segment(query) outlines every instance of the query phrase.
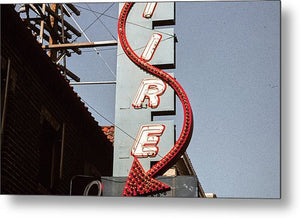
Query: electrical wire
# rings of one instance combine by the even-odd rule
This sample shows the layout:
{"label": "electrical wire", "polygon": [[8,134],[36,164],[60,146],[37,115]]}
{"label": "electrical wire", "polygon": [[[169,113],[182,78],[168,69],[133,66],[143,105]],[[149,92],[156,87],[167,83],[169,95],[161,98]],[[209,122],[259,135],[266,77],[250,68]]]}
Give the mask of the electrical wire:
{"label": "electrical wire", "polygon": [[[145,46],[140,47],[135,49],[133,49],[133,51],[137,51],[145,48]],[[166,41],[175,37],[169,37],[167,38],[166,38],[162,40],[161,41],[161,42]],[[117,54],[117,56],[123,55],[126,53],[124,52]]]}
{"label": "electrical wire", "polygon": [[96,17],[96,18],[89,26],[85,28],[85,31],[88,29],[98,20],[104,15],[105,15],[105,14],[114,4],[113,2],[104,12],[100,13],[100,14],[98,17],[94,11],[92,11],[92,10],[88,4],[86,3],[87,6]]}
{"label": "electrical wire", "polygon": [[90,108],[98,115],[106,121],[110,123],[110,124],[114,126],[125,134],[129,137],[135,141],[135,138],[133,137],[124,130],[116,125],[111,121],[99,112],[93,107],[83,99],[81,98],[82,101]]}
{"label": "electrical wire", "polygon": [[[101,16],[105,16],[114,19],[118,20],[118,18],[108,15],[104,14],[115,4],[113,3],[102,13],[92,10],[88,4],[86,4],[89,8],[85,8],[76,4],[77,7],[87,10],[93,13],[96,17],[96,18],[88,27],[83,30],[67,9],[65,8],[69,14],[71,18],[84,36],[90,43],[91,41],[85,32],[88,28],[89,29],[98,19],[115,40],[116,39],[113,35],[108,29],[105,25],[100,19]],[[114,126],[125,134],[135,142],[137,140],[124,130],[115,124],[99,112],[93,107],[85,101],[86,100],[81,99],[88,107],[92,109],[95,113]],[[101,57],[105,64],[113,75],[116,76],[113,72],[100,53],[100,51],[95,48],[93,50]],[[157,32],[165,34],[171,36],[161,41],[165,41],[167,40],[175,37],[175,35],[173,34],[166,33],[162,31],[158,30],[156,30]],[[145,27],[141,25],[131,22],[127,22],[130,24],[135,25],[139,27],[153,31],[153,29]],[[144,48],[146,46],[144,46],[133,50],[139,50]],[[161,155],[157,154],[160,158],[164,158]],[[95,15],[100,13],[100,16]],[[75,41],[78,37],[74,40]],[[122,54],[117,54],[120,55]]]}
{"label": "electrical wire", "polygon": [[[87,10],[94,13],[101,14],[102,14],[102,16],[108,17],[112,19],[118,20],[120,18],[115,17],[110,15],[104,14],[101,13],[88,8],[83,7],[77,4],[76,5],[77,7],[82,9]],[[151,28],[146,27],[136,23],[127,21],[127,24],[129,24],[137,26],[141,28],[153,31],[153,29]],[[168,35],[172,37],[175,37],[175,35],[169,34],[157,29],[156,31],[163,34]]]}
{"label": "electrical wire", "polygon": [[[100,18],[100,17],[106,13],[114,4],[113,2],[111,5],[111,6],[106,9],[103,13],[98,16],[97,15],[96,13],[92,11],[92,13],[96,16],[96,20],[85,29],[85,31],[95,22],[98,20],[104,27],[107,31],[112,37],[112,39],[113,37],[116,41],[117,39],[112,33],[109,29]],[[87,7],[91,10],[92,10],[90,6],[86,3]]]}
{"label": "electrical wire", "polygon": [[[64,5],[64,8],[70,16],[73,21],[79,29],[86,39],[90,42],[92,42],[87,35],[83,30],[78,23],[74,18],[69,12],[67,8]],[[101,54],[99,50],[97,48],[93,48],[96,53],[102,60],[113,76],[116,77],[116,75],[112,70]]]}
{"label": "electrical wire", "polygon": [[[88,4],[86,4],[91,11],[96,17],[96,19],[86,27],[83,31],[85,32],[95,23],[96,23],[97,20],[99,20],[110,34],[111,34],[114,39],[116,40],[117,39],[113,36],[109,30],[100,19],[114,4],[113,2],[108,8],[103,11],[105,12],[99,12],[100,15],[98,17],[97,14],[93,11],[92,10]],[[79,37],[77,36],[73,41],[73,42],[77,40]]]}
{"label": "electrical wire", "polygon": [[[108,51],[115,50],[118,48],[109,48],[105,49],[101,49],[100,51]],[[142,46],[140,47],[132,50],[135,51],[141,50],[145,48],[145,46]],[[87,51],[82,51],[82,53],[85,53],[94,52],[94,50],[85,50]],[[170,37],[166,38],[162,40],[161,41],[161,42],[166,41],[173,38],[174,37]],[[119,56],[120,56],[125,54],[126,53],[122,52],[118,54],[116,55]],[[76,52],[72,52],[70,53],[74,53]]]}
{"label": "electrical wire", "polygon": [[[82,98],[80,99],[90,108],[98,115],[106,121],[108,122],[116,128],[123,132],[125,134],[130,138],[134,141],[132,142],[136,142],[136,139],[124,130],[111,121],[99,112]],[[162,156],[157,153],[157,154],[160,158],[164,158]]]}
{"label": "electrical wire", "polygon": [[[117,48],[107,48],[105,49],[98,49],[102,52],[103,51],[108,51],[117,50]],[[81,50],[82,53],[87,53],[94,52],[94,50],[90,50],[92,49],[88,50]],[[73,51],[69,52],[72,54],[73,53],[77,53]]]}
{"label": "electrical wire", "polygon": [[[87,27],[89,27],[93,24],[102,16],[110,17],[110,18],[118,20],[118,18],[105,14],[113,5],[113,4],[108,7],[103,13],[98,12],[91,9],[88,4],[86,5],[90,8],[86,8],[76,4],[77,7],[87,10],[91,12],[96,16],[98,16],[95,14],[100,14],[94,22]],[[100,51],[95,48],[92,49],[101,57],[107,67],[114,76],[115,78],[116,76],[116,75],[111,69],[107,62],[104,59],[100,53]],[[160,33],[171,36],[167,38],[162,40],[163,41],[165,41],[169,39],[175,38],[175,34],[171,34],[158,30],[156,30],[156,32]],[[127,22],[130,24],[135,25],[139,27],[153,31],[153,29],[146,27],[143,26],[132,22]],[[84,30],[78,25],[77,25],[80,30],[88,41],[91,42],[91,41],[87,36]],[[134,49],[134,51],[136,51],[144,48],[145,46],[142,47]],[[123,51],[122,53],[116,55],[119,56],[125,54]],[[72,16],[70,17],[74,20],[73,21],[77,23],[73,17]],[[111,34],[113,38],[115,38],[111,33],[109,34]],[[75,41],[77,39],[76,37]],[[100,19],[99,21],[101,21]]]}
{"label": "electrical wire", "polygon": [[[118,49],[116,48],[108,48],[104,49],[98,49],[101,51],[110,51]],[[85,53],[94,52],[94,50],[83,50],[80,52]],[[141,46],[141,47],[134,49],[133,50],[133,51],[137,51],[145,48],[145,46]],[[174,37],[167,37],[169,38],[162,39],[161,42],[166,41],[173,38]],[[119,56],[125,54],[124,52],[120,53],[116,55]],[[72,53],[76,53],[74,52],[69,52]]]}

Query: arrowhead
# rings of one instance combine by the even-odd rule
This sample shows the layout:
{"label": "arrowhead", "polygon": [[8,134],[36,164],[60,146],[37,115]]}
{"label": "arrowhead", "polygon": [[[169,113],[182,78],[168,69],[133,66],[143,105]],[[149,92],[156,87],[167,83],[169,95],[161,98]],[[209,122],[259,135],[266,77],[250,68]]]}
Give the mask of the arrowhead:
{"label": "arrowhead", "polygon": [[170,186],[167,185],[149,176],[144,170],[137,158],[135,157],[124,189],[123,192],[123,196],[140,196],[153,194],[163,192],[169,190],[170,190]]}

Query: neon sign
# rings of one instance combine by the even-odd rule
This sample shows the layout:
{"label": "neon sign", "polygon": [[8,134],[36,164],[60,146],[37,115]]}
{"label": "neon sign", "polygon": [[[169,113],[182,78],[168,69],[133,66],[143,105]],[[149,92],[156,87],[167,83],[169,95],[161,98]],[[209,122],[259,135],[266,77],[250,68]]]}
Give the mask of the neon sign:
{"label": "neon sign", "polygon": [[148,62],[149,61],[151,60],[160,42],[162,38],[162,35],[158,33],[153,33],[153,34],[147,44],[141,56],[141,58]]}
{"label": "neon sign", "polygon": [[158,150],[157,144],[159,143],[160,137],[163,133],[165,129],[165,125],[155,124],[152,125],[142,126],[139,132],[131,151],[131,155],[137,157],[148,157],[148,156],[152,157],[157,155],[159,148]]}
{"label": "neon sign", "polygon": [[132,105],[135,108],[141,108],[142,106],[142,104],[145,100],[147,98],[149,102],[148,101],[148,106],[152,108],[155,108],[159,106],[160,100],[159,96],[163,94],[165,92],[166,88],[166,83],[159,79],[144,79],[141,83],[133,102]]}
{"label": "neon sign", "polygon": [[[128,111],[126,115],[134,117],[136,114],[149,115],[152,114],[146,111],[159,109],[164,103],[167,90],[167,86],[169,86],[168,90],[174,90],[182,104],[183,108],[184,120],[181,132],[179,137],[173,146],[163,154],[161,153],[163,137],[171,130],[170,127],[159,122],[145,125],[145,123],[137,122],[140,126],[135,139],[129,152],[133,161],[130,168],[126,184],[123,191],[123,196],[128,196],[147,195],[165,191],[171,188],[155,179],[155,177],[162,174],[176,163],[187,147],[191,138],[193,123],[192,112],[188,98],[182,87],[173,76],[154,66],[152,64],[159,53],[167,50],[160,48],[161,44],[166,43],[160,43],[163,35],[156,33],[152,34],[141,55],[138,55],[130,45],[126,33],[126,21],[134,3],[125,3],[120,13],[118,24],[119,45],[126,55],[127,59],[122,59],[124,65],[126,69],[137,69],[136,72],[147,72],[147,74],[152,74],[155,78],[147,78],[142,79],[131,103],[130,108],[126,107],[126,98],[123,98],[117,109],[121,111]],[[159,11],[167,8],[162,9],[158,6],[162,3],[147,3],[145,7],[141,11],[143,19],[149,19],[149,22],[154,19],[153,14],[157,17],[162,20],[166,18],[165,14]],[[151,165],[149,169],[145,170],[144,159],[155,158],[159,160],[153,165]],[[123,153],[115,153],[119,161],[132,160],[124,154],[127,149],[122,149]],[[125,86],[132,91],[132,87],[124,83],[121,87]],[[133,63],[134,67],[127,67],[129,63]],[[118,119],[123,120],[125,119],[117,115]],[[137,9],[140,10],[141,3]],[[119,168],[124,166],[118,164]],[[157,50],[158,46],[161,50]],[[130,110],[132,107],[134,111]]]}
{"label": "neon sign", "polygon": [[146,3],[146,5],[143,13],[143,17],[148,19],[152,17],[153,14],[156,7],[157,3]]}

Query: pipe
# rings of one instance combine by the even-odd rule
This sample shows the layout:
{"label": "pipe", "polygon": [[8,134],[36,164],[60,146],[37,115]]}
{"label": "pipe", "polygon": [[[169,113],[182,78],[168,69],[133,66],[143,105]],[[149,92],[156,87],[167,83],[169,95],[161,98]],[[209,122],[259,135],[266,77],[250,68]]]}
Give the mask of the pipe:
{"label": "pipe", "polygon": [[8,59],[7,67],[7,71],[5,88],[4,98],[3,105],[2,117],[1,124],[1,140],[0,149],[1,151],[1,147],[3,140],[3,135],[6,115],[7,103],[8,90],[10,74],[11,62],[11,61],[12,60]]}
{"label": "pipe", "polygon": [[94,82],[74,82],[68,83],[71,85],[88,85],[103,84],[116,84],[116,81],[98,81]]}

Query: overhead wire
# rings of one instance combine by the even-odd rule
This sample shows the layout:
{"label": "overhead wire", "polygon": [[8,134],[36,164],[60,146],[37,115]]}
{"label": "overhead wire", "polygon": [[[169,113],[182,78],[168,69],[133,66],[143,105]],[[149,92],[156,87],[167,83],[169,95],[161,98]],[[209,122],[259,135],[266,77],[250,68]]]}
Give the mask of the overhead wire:
{"label": "overhead wire", "polygon": [[[104,12],[101,13],[93,10],[92,10],[88,4],[86,4],[88,8],[85,8],[81,6],[77,5],[76,6],[83,9],[87,10],[93,13],[96,17],[96,19],[87,27],[83,30],[77,22],[73,17],[69,11],[69,13],[71,18],[84,36],[90,43],[91,41],[85,32],[88,29],[98,20],[99,20],[114,39],[116,39],[106,26],[100,19],[101,16],[105,16],[114,19],[118,20],[118,18],[105,14],[114,4],[113,2]],[[121,131],[125,134],[131,139],[135,142],[136,140],[135,138],[107,118],[98,111],[86,101],[85,100],[81,98],[82,101],[98,115],[103,119]],[[110,71],[114,76],[116,76],[109,66],[103,58],[98,49],[94,48],[93,49],[102,59]],[[171,36],[162,40],[163,41],[165,41],[171,39],[175,37],[175,34],[171,34],[163,32],[164,31],[157,30],[157,32],[167,35]],[[150,30],[154,30],[153,29],[137,24],[133,22],[127,22],[130,24],[135,25],[142,28]],[[139,48],[134,49],[134,51],[136,51],[144,48],[144,46]],[[94,52],[92,51],[82,51],[85,52]],[[105,50],[113,50],[111,49],[102,49]],[[123,54],[125,53],[120,53],[122,54],[118,54],[118,56]],[[158,154],[157,155],[162,158],[162,156]],[[78,37],[73,40],[76,41]],[[98,17],[97,14],[101,14]]]}
{"label": "overhead wire", "polygon": [[[83,7],[76,4],[76,6],[82,9],[87,10],[91,12],[97,17],[96,20],[91,23],[88,27],[89,27],[93,24],[99,19],[99,20],[104,26],[105,27],[106,27],[102,21],[99,18],[102,16],[106,16],[110,18],[118,20],[118,18],[105,14],[112,6],[111,4],[104,12],[98,12],[94,10],[92,10],[90,6],[87,4],[86,4],[88,8]],[[170,36],[160,41],[165,41],[170,39],[175,38],[175,34],[170,34],[163,31],[157,30],[156,28],[156,32],[164,34]],[[153,29],[149,28],[133,22],[127,22],[127,23],[138,26],[139,27],[149,30],[153,31]],[[145,46],[140,47],[135,49],[133,49],[133,51],[137,51],[145,48]],[[117,40],[111,33],[107,27],[108,32],[110,32],[111,36],[115,39]],[[125,54],[124,52],[120,53],[116,55],[119,56]],[[97,14],[101,14],[99,16],[95,15]],[[86,27],[85,31],[87,29]]]}
{"label": "overhead wire", "polygon": [[81,98],[82,101],[98,115],[106,121],[117,128],[128,136],[132,139],[135,140],[135,138],[133,137],[124,130],[121,128],[117,126],[111,121],[99,112],[93,107],[83,99]]}
{"label": "overhead wire", "polygon": [[[141,46],[141,47],[133,49],[133,51],[137,51],[145,48],[145,46]],[[173,38],[174,37],[167,37],[169,38],[162,39],[161,42],[166,41]],[[119,56],[125,54],[125,52],[124,52],[117,54],[117,56]]]}
{"label": "overhead wire", "polygon": [[[98,115],[106,121],[112,125],[116,128],[123,132],[125,134],[131,139],[135,142],[136,142],[136,139],[120,127],[115,124],[115,123],[111,121],[99,112],[92,106],[86,101],[82,98],[80,99],[90,108]],[[157,155],[162,158],[162,156],[158,154]]]}
{"label": "overhead wire", "polygon": [[[112,39],[113,37],[116,41],[117,39],[112,33],[109,29],[100,18],[101,18],[101,16],[105,14],[114,4],[113,2],[111,5],[111,6],[106,9],[103,13],[98,16],[97,15],[96,13],[92,11],[92,13],[96,16],[96,20],[85,29],[85,31],[98,20],[104,27],[107,31],[112,37]],[[86,3],[87,7],[91,10],[92,10],[90,6]]]}
{"label": "overhead wire", "polygon": [[[108,51],[117,50],[117,48],[106,48],[102,49],[99,49],[99,51]],[[93,52],[95,51],[89,48],[89,50],[81,50],[82,53],[86,53]],[[71,51],[69,52],[71,53],[75,53],[77,52]]]}
{"label": "overhead wire", "polygon": [[[118,48],[108,48],[104,49],[98,49],[101,51],[106,51],[115,50]],[[143,46],[133,49],[133,51],[137,51],[145,48],[145,46]],[[174,37],[167,37],[169,38],[162,39],[161,42],[166,41],[173,38]],[[84,53],[94,52],[94,50],[87,50],[85,51],[81,51]],[[116,55],[119,56],[125,54],[124,52],[120,53]],[[72,52],[70,53],[74,53],[76,52]]]}
{"label": "overhead wire", "polygon": [[[69,12],[67,8],[64,5],[64,8],[69,14],[71,18],[76,25],[84,36],[88,41],[88,42],[92,42],[85,32],[83,30],[76,20],[74,18]],[[102,60],[113,76],[116,77],[116,75],[112,70],[101,54],[99,50],[97,48],[93,48],[93,49],[96,53]]]}
{"label": "overhead wire", "polygon": [[101,15],[97,16],[94,11],[92,11],[92,10],[88,4],[86,2],[87,7],[89,8],[96,17],[96,18],[89,26],[85,28],[85,31],[89,29],[97,20],[101,20],[99,19],[104,15],[105,15],[106,12],[111,8],[113,8],[111,7],[115,4],[113,3],[105,10],[103,10],[105,11],[99,14]]}
{"label": "overhead wire", "polygon": [[[109,9],[111,9],[114,4],[113,2],[108,8],[106,8],[103,12],[99,12],[100,15],[98,17],[97,14],[93,11],[92,10],[88,4],[86,2],[86,4],[91,11],[96,17],[96,19],[87,26],[83,31],[85,32],[95,23],[99,20],[105,28],[112,36],[115,40],[116,40],[116,39],[110,31],[100,19]],[[79,37],[78,36],[72,41],[76,41]]]}
{"label": "overhead wire", "polygon": [[[102,16],[108,17],[112,19],[118,20],[120,18],[112,16],[111,15],[103,14],[94,10],[80,6],[81,5],[76,4],[77,7],[82,9],[87,10],[94,13],[101,14],[102,14]],[[127,24],[129,24],[137,26],[141,28],[153,31],[153,29],[148,27],[143,26],[139,24],[133,22],[127,21]],[[175,35],[174,34],[170,34],[162,31],[158,29],[155,30],[159,33],[160,33],[171,36],[171,37],[175,37]]]}
{"label": "overhead wire", "polygon": [[[95,48],[93,48],[94,52],[95,50],[96,52],[103,61],[107,67],[114,77],[116,77],[116,75],[112,70],[108,64],[104,59],[100,52],[102,50],[99,50]],[[85,37],[90,43],[91,41],[86,34],[79,25],[73,17],[71,16],[72,19]],[[162,40],[163,41],[169,40],[170,39],[175,38],[175,34],[171,35],[173,34],[166,33],[162,31],[155,31],[157,32],[165,34],[171,36],[167,38]],[[141,26],[141,25],[130,22],[128,22],[128,23],[136,25],[149,30],[153,30],[152,29],[145,27]],[[81,7],[82,8],[90,11],[94,13],[100,13],[90,9],[88,9]],[[132,50],[135,51],[136,51],[144,48],[145,46],[141,47],[138,48]],[[123,53],[117,54],[117,56],[119,56],[125,54],[124,51]],[[101,13],[102,16],[109,16],[107,14]],[[110,16],[109,17],[116,19],[119,19],[111,16]],[[84,52],[88,52],[90,51],[86,51]],[[115,38],[112,34],[111,35]]]}

